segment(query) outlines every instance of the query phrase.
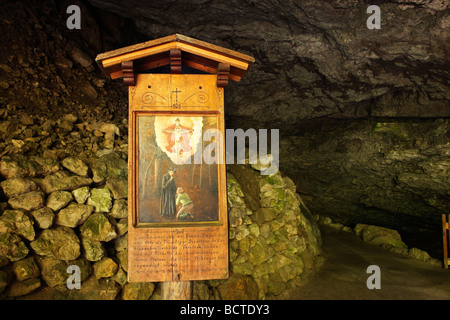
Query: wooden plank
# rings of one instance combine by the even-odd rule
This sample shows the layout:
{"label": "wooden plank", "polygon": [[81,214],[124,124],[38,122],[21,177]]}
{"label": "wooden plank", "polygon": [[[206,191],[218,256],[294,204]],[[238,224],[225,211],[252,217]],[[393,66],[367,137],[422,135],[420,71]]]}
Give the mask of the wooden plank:
{"label": "wooden plank", "polygon": [[180,281],[178,282],[163,282],[161,285],[161,294],[162,300],[192,300],[193,294],[193,283],[190,281]]}
{"label": "wooden plank", "polygon": [[256,60],[252,57],[239,52],[202,41],[193,38],[178,34],[174,34],[168,36],[125,47],[107,52],[99,54],[96,58],[97,63],[103,60],[131,53],[145,49],[150,48],[157,47],[169,43],[178,41],[182,41],[189,44],[200,47],[207,48],[212,51],[215,51],[224,55],[237,58],[252,63]]}
{"label": "wooden plank", "polygon": [[117,56],[113,56],[113,57],[102,60],[100,60],[102,68],[108,68],[115,65],[119,64],[123,61],[128,61],[140,59],[148,56],[162,53],[168,51],[171,49],[176,48],[176,45],[173,43],[166,43],[153,47],[147,48]]}
{"label": "wooden plank", "polygon": [[199,47],[193,46],[189,44],[183,43],[177,43],[177,48],[187,52],[201,56],[218,62],[227,63],[240,69],[247,70],[249,66],[249,62],[225,55]]}

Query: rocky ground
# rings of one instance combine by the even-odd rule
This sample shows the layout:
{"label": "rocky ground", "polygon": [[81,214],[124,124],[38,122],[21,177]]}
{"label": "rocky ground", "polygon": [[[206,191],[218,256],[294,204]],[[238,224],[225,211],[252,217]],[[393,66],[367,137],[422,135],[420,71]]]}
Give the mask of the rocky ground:
{"label": "rocky ground", "polygon": [[[337,229],[328,225],[322,225],[321,230],[323,241],[323,253],[325,257],[325,263],[321,269],[308,284],[300,288],[290,296],[291,299],[312,300],[416,300],[440,300],[447,301],[450,297],[450,278],[448,274],[448,270],[444,270],[441,266],[410,259],[405,255],[393,252],[387,252],[378,246],[363,241],[350,232]],[[373,277],[376,273],[368,266],[377,266],[379,274],[378,282],[379,286],[370,290],[367,284],[372,285],[376,283]],[[380,315],[386,311],[380,310]]]}

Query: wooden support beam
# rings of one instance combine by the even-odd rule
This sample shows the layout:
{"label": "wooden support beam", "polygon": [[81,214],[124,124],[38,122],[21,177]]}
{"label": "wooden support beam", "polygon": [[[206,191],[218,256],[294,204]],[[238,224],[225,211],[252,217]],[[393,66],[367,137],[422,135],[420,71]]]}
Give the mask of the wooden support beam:
{"label": "wooden support beam", "polygon": [[161,296],[162,300],[192,300],[193,292],[193,281],[181,281],[177,282],[173,281],[161,282]]}
{"label": "wooden support beam", "polygon": [[229,76],[230,72],[230,65],[226,63],[219,63],[217,69],[217,87],[221,87],[223,88],[227,87],[228,83]]}
{"label": "wooden support beam", "polygon": [[181,58],[181,50],[179,49],[170,49],[170,61],[171,73],[174,74],[181,74],[181,65],[182,67]]}
{"label": "wooden support beam", "polygon": [[122,66],[123,82],[125,86],[135,86],[136,84],[135,78],[134,71],[133,61],[123,61],[121,64]]}

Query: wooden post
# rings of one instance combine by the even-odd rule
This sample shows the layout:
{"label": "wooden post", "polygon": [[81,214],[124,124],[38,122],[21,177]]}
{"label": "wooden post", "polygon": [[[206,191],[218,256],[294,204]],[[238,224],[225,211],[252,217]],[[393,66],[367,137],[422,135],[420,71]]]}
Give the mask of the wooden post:
{"label": "wooden post", "polygon": [[448,255],[448,248],[447,241],[448,241],[450,245],[450,234],[449,236],[449,240],[447,240],[447,232],[448,228],[450,231],[450,216],[449,214],[449,219],[446,219],[446,215],[444,214],[442,214],[442,218],[443,236],[443,252],[444,268],[447,269],[448,269],[449,262]]}
{"label": "wooden post", "polygon": [[192,300],[193,290],[193,281],[184,281],[174,282],[168,281],[161,283],[161,294],[162,300]]}

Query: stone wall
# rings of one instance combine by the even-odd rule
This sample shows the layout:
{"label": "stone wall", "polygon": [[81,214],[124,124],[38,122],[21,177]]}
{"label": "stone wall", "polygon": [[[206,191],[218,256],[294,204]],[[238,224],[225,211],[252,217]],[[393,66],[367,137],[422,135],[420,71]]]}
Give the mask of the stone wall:
{"label": "stone wall", "polygon": [[[0,124],[0,134],[3,142],[0,146],[0,185],[2,192],[0,200],[0,299],[160,299],[160,289],[157,283],[127,283],[127,123],[92,123],[82,122],[70,114],[56,121],[34,116],[14,114]],[[320,255],[321,239],[317,225],[296,193],[293,182],[279,173],[272,176],[262,176],[248,165],[230,166],[227,176],[229,218],[230,222],[230,259],[231,277],[227,280],[195,281],[194,299],[265,299],[286,297],[290,290],[302,284],[322,262]],[[81,288],[71,290],[66,286],[71,264],[79,266],[81,271]]]}

